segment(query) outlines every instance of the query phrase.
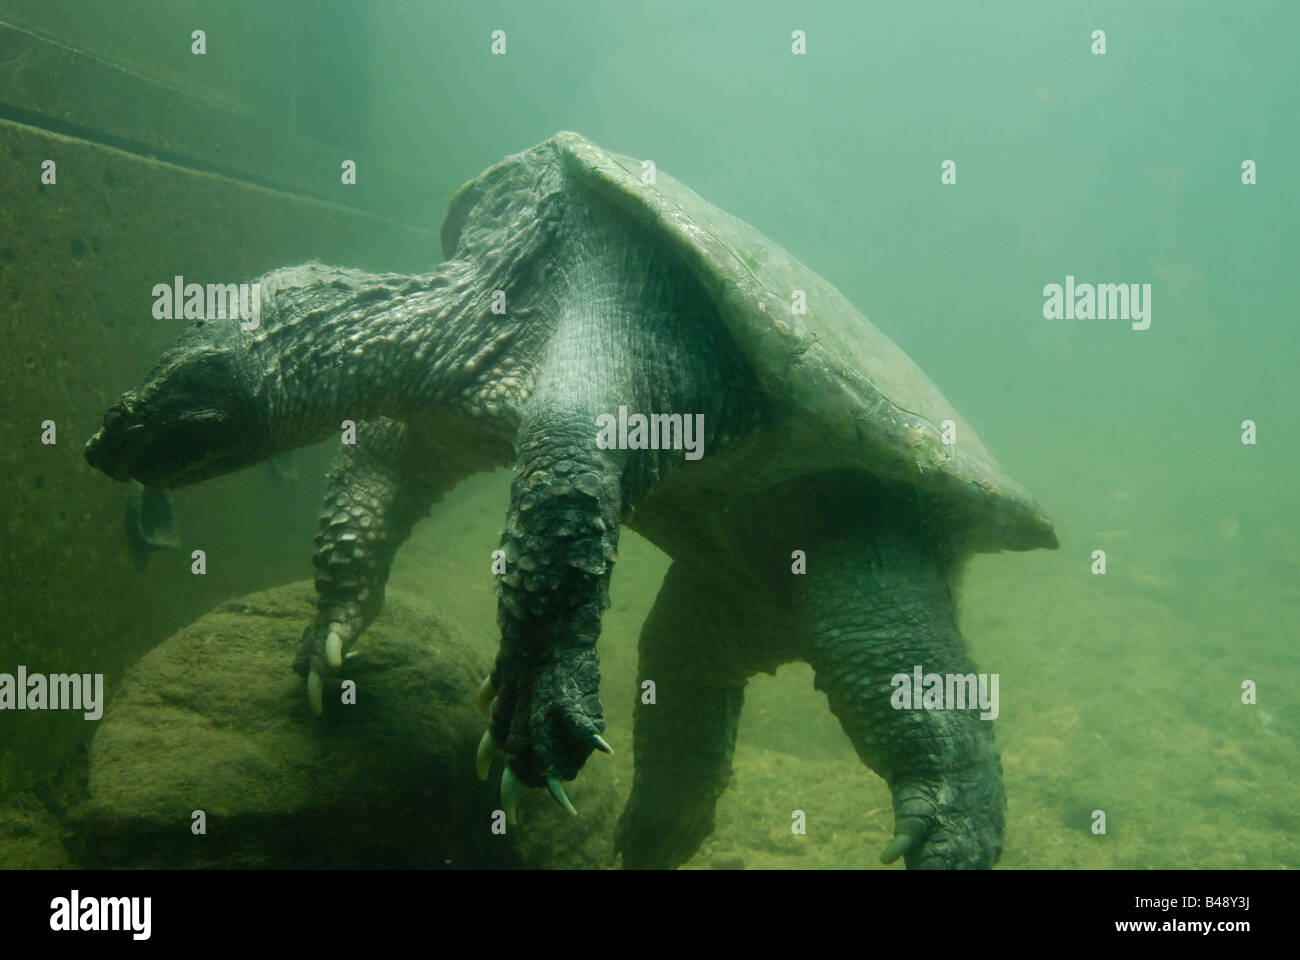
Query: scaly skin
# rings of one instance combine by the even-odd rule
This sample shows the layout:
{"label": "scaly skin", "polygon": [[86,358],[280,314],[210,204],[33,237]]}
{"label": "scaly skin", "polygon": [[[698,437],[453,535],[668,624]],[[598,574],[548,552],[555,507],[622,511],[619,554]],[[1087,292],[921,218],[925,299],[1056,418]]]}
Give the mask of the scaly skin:
{"label": "scaly skin", "polygon": [[920,666],[926,674],[974,674],[957,627],[943,556],[912,529],[851,523],[838,535],[826,538],[817,551],[817,569],[798,585],[795,598],[810,638],[809,658],[816,680],[862,760],[886,780],[893,796],[895,838],[881,858],[890,863],[902,853],[908,868],[992,867],[1000,855],[1004,813],[1001,769],[990,722],[979,719],[978,710],[894,710],[890,678]]}
{"label": "scaly skin", "polygon": [[[897,672],[968,672],[949,586],[967,554],[954,519],[901,481],[800,466],[824,444],[816,423],[799,420],[788,397],[760,382],[717,313],[730,291],[710,289],[653,231],[567,176],[564,164],[534,150],[476,180],[469,206],[454,207],[450,259],[424,276],[375,275],[311,263],[261,277],[261,328],[243,332],[237,320],[200,323],[166,352],[142,386],[114,403],[86,450],[87,461],[115,478],[166,490],[237,470],[356,425],[357,443],[345,446],[331,472],[316,543],[318,607],[296,662],[316,713],[345,654],[379,612],[393,556],[432,503],[470,472],[510,464],[514,474],[501,544],[508,566],[497,582],[501,647],[480,699],[492,715],[479,752],[479,775],[503,752],[502,800],[511,818],[518,786],[547,787],[571,811],[562,783],[575,777],[593,749],[606,750],[596,647],[623,523],[657,542],[675,561],[642,635],[642,672],[659,685],[661,700],[636,716],[636,781],[617,836],[626,866],[676,866],[689,857],[712,828],[714,804],[726,785],[746,678],[788,660],[807,660],[863,760],[886,778],[895,796],[896,840],[885,852],[912,867],[986,867],[999,855],[1003,817],[1000,769],[989,725],[967,713],[893,711],[888,677]],[[634,413],[703,415],[705,460],[690,464],[679,450],[605,450],[596,445],[597,419],[622,407]],[[808,551],[807,575],[789,571],[794,548]]]}
{"label": "scaly skin", "polygon": [[501,542],[509,572],[497,582],[502,647],[488,682],[488,693],[495,696],[483,762],[489,761],[493,749],[503,749],[509,758],[503,794],[510,814],[511,781],[548,786],[567,807],[559,781],[572,779],[593,749],[605,749],[603,711],[598,698],[598,660],[595,647],[617,549],[620,524],[661,478],[682,465],[681,452],[601,450],[595,444],[597,417],[626,405],[630,410],[704,413],[706,445],[743,426],[744,413],[727,399],[726,384],[745,381],[739,357],[680,295],[690,283],[642,234],[632,234],[597,208],[577,204],[566,212],[552,264],[560,312],[537,371],[536,387],[523,406],[516,444],[511,502]]}
{"label": "scaly skin", "polygon": [[319,715],[323,711],[322,680],[340,668],[344,653],[382,610],[385,587],[394,556],[417,522],[457,479],[438,469],[445,464],[434,449],[420,446],[403,423],[382,418],[357,424],[355,444],[344,445],[327,478],[327,488],[316,537],[315,568],[319,611],[304,633],[303,647],[293,666],[310,681],[312,710]]}
{"label": "scaly skin", "polygon": [[[468,261],[452,260],[427,277],[374,276],[311,264],[262,277],[262,329],[247,334],[234,322],[211,322],[180,338],[139,389],[123,395],[87,447],[87,460],[107,473],[164,489],[200,481],[323,438],[349,418],[358,424],[358,441],[333,467],[317,549],[318,612],[294,666],[306,675],[313,709],[321,709],[324,685],[379,608],[392,556],[434,499],[468,472],[514,461],[515,482],[502,540],[509,571],[498,583],[502,646],[492,677],[491,745],[504,747],[510,762],[502,781],[552,787],[574,777],[592,750],[603,747],[596,646],[621,521],[662,477],[682,466],[682,451],[606,451],[595,448],[596,417],[619,409],[705,416],[704,448],[726,443],[752,420],[753,384],[733,346],[687,294],[694,284],[650,239],[584,198],[555,197],[553,216],[542,221],[547,257],[528,252],[542,241],[521,240],[511,269],[548,284],[520,294],[516,312],[500,317],[487,310],[493,288],[521,289],[522,280]],[[477,456],[448,441],[446,431],[476,426]],[[459,459],[440,470],[430,461],[438,449]]]}
{"label": "scaly skin", "polygon": [[[972,673],[956,624],[951,587],[965,557],[961,546],[945,536],[942,511],[918,499],[914,491],[848,473],[827,473],[782,483],[719,517],[703,563],[676,561],[641,632],[641,676],[656,681],[659,703],[638,706],[635,716],[635,782],[615,840],[627,867],[674,868],[689,859],[712,829],[715,804],[727,783],[743,688],[749,676],[789,661],[805,660],[862,760],[889,783],[894,799],[895,839],[885,850],[886,863],[902,854],[909,868],[991,867],[1000,853],[1004,805],[1000,766],[990,725],[971,710],[897,711],[891,704],[891,677],[920,665],[926,673]],[[807,554],[807,573],[791,576],[790,551],[797,547]]]}

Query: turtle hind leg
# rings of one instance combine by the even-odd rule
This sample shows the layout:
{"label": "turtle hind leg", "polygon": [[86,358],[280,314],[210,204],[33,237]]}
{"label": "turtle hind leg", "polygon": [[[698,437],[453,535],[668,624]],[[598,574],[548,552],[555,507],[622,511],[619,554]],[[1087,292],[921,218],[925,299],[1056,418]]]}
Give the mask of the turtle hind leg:
{"label": "turtle hind leg", "polygon": [[910,680],[919,666],[924,674],[969,676],[974,672],[962,647],[943,549],[929,546],[916,527],[876,518],[846,518],[841,530],[810,548],[808,571],[796,588],[795,601],[809,639],[809,657],[817,682],[863,761],[887,781],[894,799],[894,835],[880,858],[889,863],[903,855],[908,868],[990,868],[1000,856],[1004,818],[1001,769],[990,722],[980,718],[978,706],[945,704],[943,709],[895,709],[893,678],[903,674]]}
{"label": "turtle hind leg", "polygon": [[634,718],[635,784],[617,827],[616,850],[622,853],[624,868],[675,868],[689,859],[714,828],[716,803],[730,778],[734,745],[743,699],[746,674],[736,671],[745,626],[736,620],[745,606],[728,602],[726,585],[701,577],[696,570],[673,563],[640,634],[639,683],[654,681],[655,703],[647,704],[640,686]]}

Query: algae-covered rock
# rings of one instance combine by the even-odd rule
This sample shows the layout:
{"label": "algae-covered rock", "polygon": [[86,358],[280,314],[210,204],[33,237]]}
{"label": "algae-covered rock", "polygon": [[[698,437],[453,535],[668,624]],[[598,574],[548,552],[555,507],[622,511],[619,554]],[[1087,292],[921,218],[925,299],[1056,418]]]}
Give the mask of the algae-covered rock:
{"label": "algae-covered rock", "polygon": [[[341,674],[355,684],[355,704],[345,704],[343,686],[327,691],[325,717],[312,718],[290,664],[313,612],[312,584],[301,582],[227,602],[170,638],[132,667],[116,691],[92,746],[89,795],[78,814],[77,856],[85,865],[170,867],[607,866],[618,799],[597,777],[584,784],[581,818],[568,817],[543,795],[529,796],[521,807],[521,823],[502,835],[492,834],[493,812],[501,806],[491,786],[475,779],[473,756],[484,724],[473,697],[490,664],[409,597],[392,596]],[[202,811],[206,833],[195,833],[196,811]]]}

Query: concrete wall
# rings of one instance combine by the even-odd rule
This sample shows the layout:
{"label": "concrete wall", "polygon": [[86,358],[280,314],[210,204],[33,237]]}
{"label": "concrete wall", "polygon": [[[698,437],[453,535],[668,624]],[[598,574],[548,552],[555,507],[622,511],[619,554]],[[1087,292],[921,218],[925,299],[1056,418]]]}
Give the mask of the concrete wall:
{"label": "concrete wall", "polygon": [[[5,0],[0,6],[0,19],[73,48],[207,99],[269,118],[292,117],[295,25],[300,5],[295,2],[265,2],[261,0],[132,0],[128,2],[96,3],[41,0]],[[191,34],[196,28],[205,31],[209,53],[202,58],[191,55]]]}
{"label": "concrete wall", "polygon": [[[40,35],[13,27],[17,16],[40,21],[43,4],[0,1],[0,503],[0,671],[105,673],[110,689],[128,663],[224,598],[310,575],[311,535],[329,449],[298,453],[298,481],[288,483],[263,466],[174,494],[183,550],[155,554],[143,572],[134,566],[124,534],[124,487],[89,469],[81,449],[118,393],[138,382],[184,322],[153,319],[151,287],[178,274],[197,282],[239,282],[274,268],[314,258],[352,266],[416,271],[440,260],[435,223],[413,204],[394,205],[392,196],[424,196],[421,185],[390,178],[381,190],[348,194],[338,185],[337,158],[351,147],[326,146],[275,122],[283,94],[227,77],[190,84],[204,96],[150,78],[179,68],[156,36],[96,31],[92,25],[43,21]],[[32,855],[32,818],[44,813],[50,823],[77,794],[82,749],[96,726],[69,712],[0,712],[0,864],[57,865],[49,844]],[[137,4],[88,5],[91,15],[120,18]],[[208,574],[189,573],[189,550],[206,550]],[[56,423],[57,444],[41,444],[41,423]],[[45,160],[56,162],[57,183],[41,183]],[[116,52],[131,63],[129,73],[104,62]],[[234,113],[217,98],[260,115]],[[49,34],[61,28],[69,43],[53,42]]]}

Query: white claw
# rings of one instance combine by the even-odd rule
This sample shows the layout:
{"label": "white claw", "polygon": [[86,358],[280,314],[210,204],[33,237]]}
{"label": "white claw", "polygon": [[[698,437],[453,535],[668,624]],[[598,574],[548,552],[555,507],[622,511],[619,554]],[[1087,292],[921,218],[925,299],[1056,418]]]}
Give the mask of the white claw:
{"label": "white claw", "polygon": [[518,781],[515,775],[507,764],[503,773],[501,783],[501,800],[508,824],[514,824],[517,820]]}
{"label": "white claw", "polygon": [[607,754],[612,755],[614,751],[607,741],[600,735],[594,735],[593,737],[595,748],[601,752]]}
{"label": "white claw", "polygon": [[893,837],[880,856],[880,862],[886,864],[893,863],[912,846],[915,838],[906,834],[898,834]]}
{"label": "white claw", "polygon": [[481,684],[476,696],[476,702],[480,710],[486,713],[490,712],[491,702],[495,698],[497,691],[492,684],[490,675],[488,675]]}
{"label": "white claw", "polygon": [[342,660],[342,640],[338,632],[332,629],[326,639],[325,646],[326,660],[331,669],[337,669],[341,666]]}
{"label": "white claw", "polygon": [[554,799],[570,814],[576,817],[578,813],[567,796],[560,781],[556,778],[552,776],[547,776],[547,786]]}
{"label": "white claw", "polygon": [[314,668],[307,676],[307,689],[310,707],[313,714],[318,717],[323,714],[323,699],[321,678]]}
{"label": "white claw", "polygon": [[483,782],[487,779],[494,756],[499,749],[490,731],[486,731],[483,736],[477,749],[476,760],[476,770],[478,779]]}

